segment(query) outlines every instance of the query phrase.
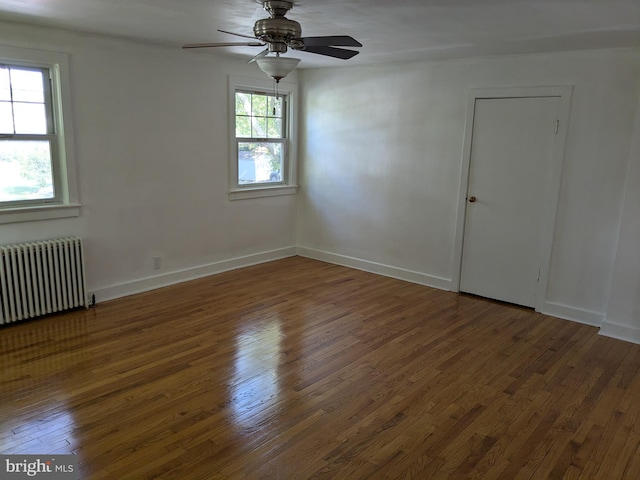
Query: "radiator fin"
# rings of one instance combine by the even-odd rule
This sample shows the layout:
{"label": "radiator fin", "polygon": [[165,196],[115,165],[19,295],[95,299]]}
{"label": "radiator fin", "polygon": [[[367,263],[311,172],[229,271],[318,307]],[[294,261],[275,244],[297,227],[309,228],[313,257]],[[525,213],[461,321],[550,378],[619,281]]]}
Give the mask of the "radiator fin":
{"label": "radiator fin", "polygon": [[82,238],[70,237],[44,241],[0,246],[0,324],[10,323],[78,307],[89,307],[86,291]]}

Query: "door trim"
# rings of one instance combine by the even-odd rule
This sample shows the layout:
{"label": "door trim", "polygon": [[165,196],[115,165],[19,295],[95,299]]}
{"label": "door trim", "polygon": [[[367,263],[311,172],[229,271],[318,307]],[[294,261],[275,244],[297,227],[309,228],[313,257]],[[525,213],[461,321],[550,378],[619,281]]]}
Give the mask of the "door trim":
{"label": "door trim", "polygon": [[458,201],[451,286],[453,291],[459,292],[460,288],[465,222],[472,142],[476,100],[483,99],[520,98],[543,97],[559,97],[559,105],[558,114],[559,126],[552,152],[552,167],[548,181],[549,193],[544,204],[545,211],[541,250],[540,267],[540,277],[536,292],[535,311],[539,312],[543,310],[546,299],[557,211],[561,182],[573,87],[569,86],[542,86],[540,87],[481,88],[470,90],[468,97],[464,136],[462,165]]}

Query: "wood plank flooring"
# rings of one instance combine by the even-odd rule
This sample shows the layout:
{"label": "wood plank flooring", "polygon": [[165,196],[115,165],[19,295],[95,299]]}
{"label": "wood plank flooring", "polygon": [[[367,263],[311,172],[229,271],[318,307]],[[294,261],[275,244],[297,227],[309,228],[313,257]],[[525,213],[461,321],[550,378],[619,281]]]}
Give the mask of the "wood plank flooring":
{"label": "wood plank flooring", "polygon": [[77,454],[82,479],[456,479],[640,479],[640,346],[599,336],[597,329],[487,300],[442,291],[295,256],[101,304],[95,308],[0,328],[0,454]]}

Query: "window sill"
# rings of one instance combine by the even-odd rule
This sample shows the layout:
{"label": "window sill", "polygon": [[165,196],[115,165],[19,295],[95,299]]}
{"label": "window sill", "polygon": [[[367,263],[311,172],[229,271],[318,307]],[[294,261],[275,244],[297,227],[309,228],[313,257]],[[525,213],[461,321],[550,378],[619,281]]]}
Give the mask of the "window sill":
{"label": "window sill", "polygon": [[0,224],[4,224],[33,221],[56,219],[64,218],[77,217],[80,215],[81,204],[58,204],[54,205],[44,205],[20,207],[0,209]]}
{"label": "window sill", "polygon": [[240,188],[229,191],[229,200],[238,200],[256,198],[277,196],[286,195],[293,195],[297,193],[298,185],[279,185],[281,186],[257,187],[252,187]]}

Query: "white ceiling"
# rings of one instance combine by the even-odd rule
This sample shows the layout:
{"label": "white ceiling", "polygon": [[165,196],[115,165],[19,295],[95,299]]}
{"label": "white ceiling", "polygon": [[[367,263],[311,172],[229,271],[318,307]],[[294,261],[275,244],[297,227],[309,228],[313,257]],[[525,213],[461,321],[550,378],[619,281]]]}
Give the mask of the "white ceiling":
{"label": "white ceiling", "polygon": [[[409,61],[502,54],[614,47],[640,46],[640,0],[298,0],[286,17],[301,22],[304,36],[349,34],[364,44],[359,55],[347,61],[301,52],[290,52],[286,54],[301,58],[300,68]],[[258,0],[0,0],[0,19],[59,27],[79,31],[124,37],[178,48],[185,43],[239,41],[244,39],[217,32],[218,28],[251,35],[254,21],[268,16]],[[250,58],[262,49],[252,47],[233,47],[214,51]],[[185,51],[185,54],[208,54],[201,51]]]}

